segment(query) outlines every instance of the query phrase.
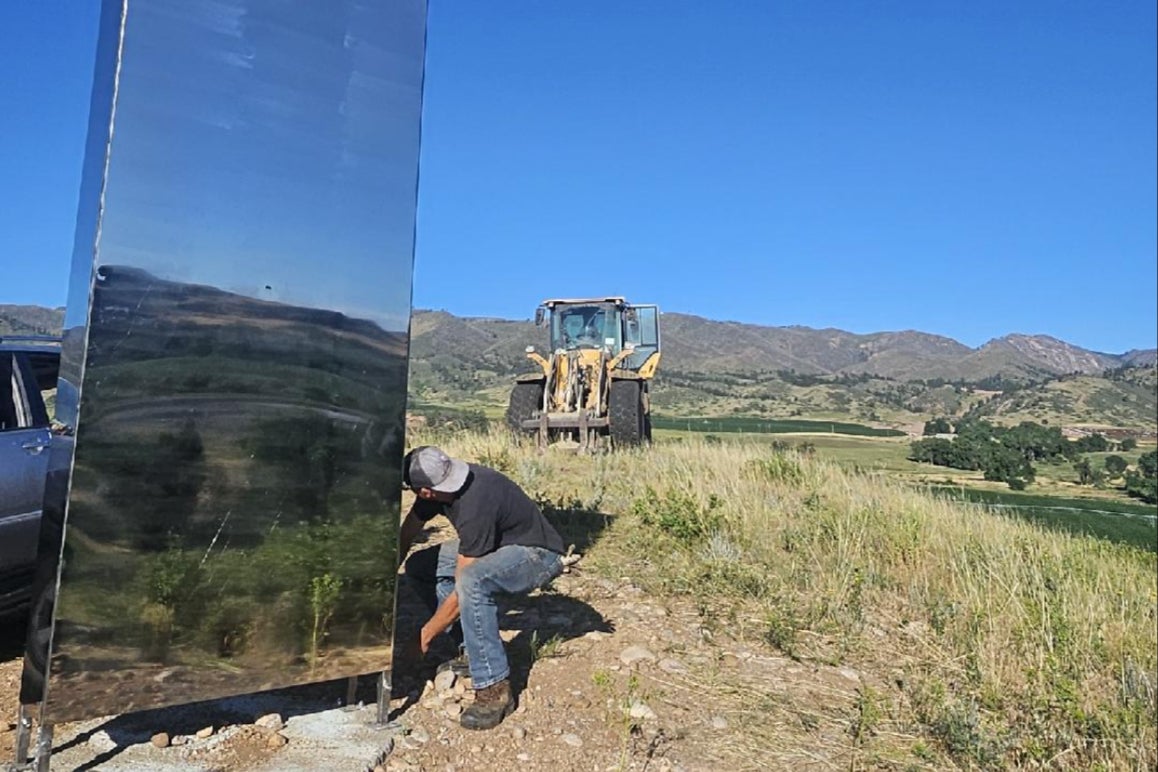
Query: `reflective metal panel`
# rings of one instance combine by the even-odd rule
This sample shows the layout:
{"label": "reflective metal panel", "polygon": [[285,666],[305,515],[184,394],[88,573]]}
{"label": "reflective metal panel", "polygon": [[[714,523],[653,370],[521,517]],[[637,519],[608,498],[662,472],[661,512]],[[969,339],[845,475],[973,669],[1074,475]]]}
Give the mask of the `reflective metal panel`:
{"label": "reflective metal panel", "polygon": [[396,552],[426,2],[331,0],[131,0],[125,5],[116,96],[94,263],[78,248],[69,313],[81,286],[92,288],[65,538],[46,709],[58,721],[180,703],[383,669],[389,665]]}

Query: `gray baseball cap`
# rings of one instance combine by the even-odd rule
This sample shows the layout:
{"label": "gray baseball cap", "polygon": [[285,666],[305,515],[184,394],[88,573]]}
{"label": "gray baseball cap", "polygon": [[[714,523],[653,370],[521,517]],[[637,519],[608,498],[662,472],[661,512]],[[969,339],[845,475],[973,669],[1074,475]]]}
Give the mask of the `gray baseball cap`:
{"label": "gray baseball cap", "polygon": [[428,488],[438,492],[455,493],[463,488],[469,474],[469,466],[465,462],[451,458],[437,446],[421,446],[413,450],[407,455],[404,466],[406,483],[411,489]]}

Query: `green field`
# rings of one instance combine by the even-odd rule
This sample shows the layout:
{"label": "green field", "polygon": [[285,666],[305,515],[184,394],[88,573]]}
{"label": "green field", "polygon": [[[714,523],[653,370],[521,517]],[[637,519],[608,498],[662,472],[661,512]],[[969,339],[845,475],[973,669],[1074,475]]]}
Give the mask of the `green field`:
{"label": "green field", "polygon": [[1010,514],[1053,528],[1132,545],[1151,551],[1158,551],[1158,527],[1156,523],[1157,508],[1151,505],[1111,500],[1060,497],[974,489],[957,486],[933,485],[930,489],[948,498],[973,504],[1003,514]]}
{"label": "green field", "polygon": [[768,419],[752,417],[692,417],[682,418],[660,415],[652,415],[652,426],[657,429],[679,430],[706,433],[753,433],[768,434],[791,433],[820,433],[875,437],[885,437],[904,436],[904,432],[892,429],[883,429],[855,423],[793,419]]}

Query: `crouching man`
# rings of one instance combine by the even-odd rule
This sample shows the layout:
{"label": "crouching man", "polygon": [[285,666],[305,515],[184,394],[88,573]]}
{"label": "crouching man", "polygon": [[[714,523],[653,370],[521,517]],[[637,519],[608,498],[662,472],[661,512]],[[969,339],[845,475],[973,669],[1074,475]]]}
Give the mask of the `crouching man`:
{"label": "crouching man", "polygon": [[500,635],[496,595],[523,594],[544,586],[562,573],[564,545],[559,534],[542,514],[538,507],[515,482],[496,470],[452,458],[435,446],[422,446],[408,453],[404,461],[404,483],[418,498],[402,523],[400,538],[401,554],[405,556],[426,521],[441,513],[452,523],[458,538],[426,551],[437,556],[417,554],[406,562],[406,574],[434,586],[438,604],[431,618],[422,626],[416,646],[425,656],[433,640],[459,621],[475,700],[461,715],[460,724],[468,729],[488,729],[498,725],[515,707],[509,680],[509,665]]}

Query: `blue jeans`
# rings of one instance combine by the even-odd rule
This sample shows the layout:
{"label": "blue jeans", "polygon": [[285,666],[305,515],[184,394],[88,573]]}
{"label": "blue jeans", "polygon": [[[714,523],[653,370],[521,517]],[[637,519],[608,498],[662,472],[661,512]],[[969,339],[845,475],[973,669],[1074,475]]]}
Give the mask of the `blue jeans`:
{"label": "blue jeans", "polygon": [[[473,688],[481,689],[508,678],[510,673],[508,661],[499,632],[497,596],[503,594],[524,594],[547,584],[562,573],[562,556],[547,549],[517,545],[506,546],[480,558],[464,569],[456,587],[455,571],[459,544],[457,539],[440,544],[434,570],[434,588],[437,601],[440,605],[451,593],[457,591],[460,609],[460,622],[471,674]],[[429,558],[425,567],[407,562],[407,573],[412,575],[424,573],[429,564]],[[418,575],[418,579],[429,578]]]}

